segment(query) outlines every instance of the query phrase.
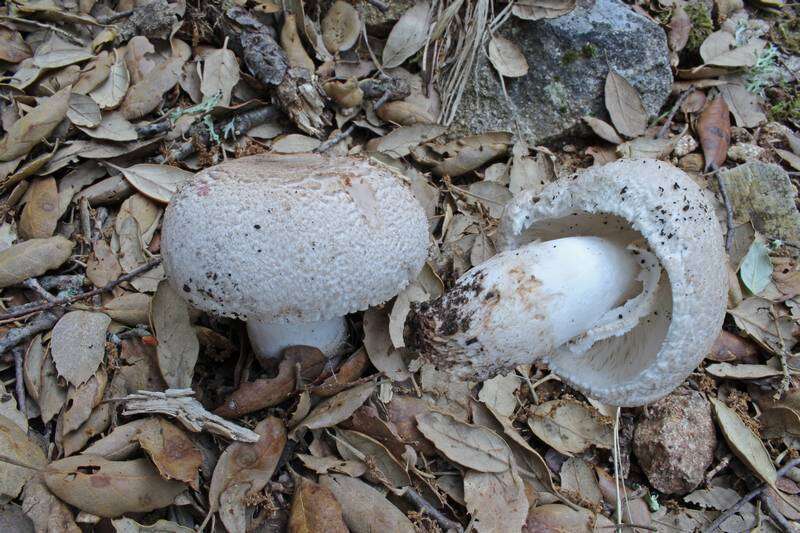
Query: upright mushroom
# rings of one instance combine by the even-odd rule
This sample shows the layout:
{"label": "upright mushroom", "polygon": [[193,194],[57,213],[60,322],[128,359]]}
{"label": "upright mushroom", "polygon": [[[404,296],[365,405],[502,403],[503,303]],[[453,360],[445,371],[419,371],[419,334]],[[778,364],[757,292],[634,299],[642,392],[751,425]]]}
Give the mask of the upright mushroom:
{"label": "upright mushroom", "polygon": [[425,213],[401,178],[390,170],[360,158],[306,155],[258,155],[233,160],[203,170],[181,186],[167,208],[162,229],[164,266],[171,284],[193,305],[215,315],[245,319],[255,353],[262,359],[276,358],[287,345],[308,345],[318,347],[330,357],[339,353],[348,334],[343,316],[389,300],[417,276],[427,255],[428,235]]}
{"label": "upright mushroom", "polygon": [[592,397],[614,405],[629,406],[646,404],[668,394],[698,365],[717,336],[725,314],[727,270],[721,231],[714,210],[689,175],[668,164],[653,160],[623,160],[589,170],[571,179],[554,182],[538,193],[522,193],[507,205],[498,228],[499,254],[464,274],[450,291],[436,301],[420,305],[409,318],[406,329],[407,343],[430,359],[464,377],[482,378],[540,359],[568,383]]}

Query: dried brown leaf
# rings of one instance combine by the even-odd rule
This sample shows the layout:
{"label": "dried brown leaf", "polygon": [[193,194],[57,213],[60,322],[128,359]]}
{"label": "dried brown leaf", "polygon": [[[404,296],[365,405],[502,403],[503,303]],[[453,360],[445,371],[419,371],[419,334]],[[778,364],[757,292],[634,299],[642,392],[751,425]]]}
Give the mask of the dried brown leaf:
{"label": "dried brown leaf", "polygon": [[314,429],[320,429],[333,426],[348,418],[364,403],[374,390],[375,383],[367,382],[345,390],[332,397],[325,400],[316,406],[298,426],[295,431],[301,428]]}
{"label": "dried brown leaf", "polygon": [[[407,471],[398,460],[389,451],[385,446],[376,440],[362,433],[355,431],[339,429],[336,433],[336,446],[341,457],[346,460],[356,460],[364,462],[369,465],[368,480],[378,483],[384,480],[397,488],[411,485],[411,480]],[[373,469],[377,471],[373,475]]]}
{"label": "dried brown leaf", "polygon": [[161,417],[148,418],[146,423],[138,428],[137,439],[164,478],[183,481],[196,490],[199,490],[199,469],[203,459],[201,454],[193,442],[181,428]]}
{"label": "dried brown leaf", "polygon": [[32,56],[32,51],[29,45],[25,42],[20,33],[5,26],[0,26],[0,60],[12,63],[18,63]]}
{"label": "dried brown leaf", "polygon": [[130,76],[124,58],[115,51],[116,59],[109,66],[108,74],[104,79],[104,81],[92,89],[89,95],[102,109],[112,109],[117,107],[121,103],[127,92],[130,85]]}
{"label": "dried brown leaf", "polygon": [[693,25],[690,18],[682,5],[677,5],[673,11],[672,16],[670,20],[668,41],[671,50],[675,52],[680,52],[686,46]]}
{"label": "dried brown leaf", "polygon": [[41,336],[34,339],[28,355],[41,354],[41,365],[39,377],[39,385],[38,396],[36,399],[40,409],[42,421],[48,423],[60,412],[66,400],[66,389],[59,380],[56,368],[49,353],[45,352],[44,348],[41,343]]}
{"label": "dried brown leaf", "polygon": [[537,406],[528,420],[528,424],[535,435],[543,441],[560,452],[566,455],[581,453],[593,445],[605,449],[611,449],[613,438],[613,434],[610,422],[600,415],[592,408],[576,400],[571,399],[547,401]]}
{"label": "dried brown leaf", "polygon": [[185,301],[167,281],[161,281],[152,299],[150,313],[153,330],[158,340],[157,350],[158,364],[164,379],[170,388],[190,388],[195,365],[199,352],[199,343],[194,330],[191,325],[188,307]]}
{"label": "dried brown leaf", "polygon": [[351,4],[342,0],[337,0],[330,8],[322,20],[321,24],[322,36],[326,49],[333,54],[347,50],[353,47],[359,38],[361,26],[360,19],[358,12]]}
{"label": "dried brown leaf", "polygon": [[[240,526],[244,519],[244,498],[254,496],[264,488],[273,474],[287,441],[285,428],[282,421],[275,417],[267,417],[255,427],[255,432],[261,436],[259,441],[251,444],[239,442],[232,443],[222,454],[214,470],[209,490],[209,502],[211,512],[221,511],[221,518],[230,531],[243,531],[244,528],[231,527],[232,522]],[[226,493],[237,496],[237,499],[225,498]]]}
{"label": "dried brown leaf", "polygon": [[145,526],[129,518],[123,518],[111,521],[116,533],[194,533],[195,529],[183,526],[171,521],[160,519],[151,525]]}
{"label": "dried brown leaf", "polygon": [[482,472],[491,472],[496,473],[503,472],[509,469],[511,464],[511,452],[507,444],[499,435],[484,427],[468,424],[443,413],[435,412],[431,412],[415,416],[418,428],[426,438],[433,442],[437,449],[449,459],[463,466]]}
{"label": "dried brown leaf", "polygon": [[119,296],[104,304],[99,310],[110,316],[113,320],[129,326],[136,326],[148,323],[151,297],[142,293],[127,293]]}
{"label": "dried brown leaf", "polygon": [[70,96],[69,103],[69,108],[66,115],[69,120],[77,126],[82,126],[92,128],[96,127],[100,124],[102,117],[100,108],[96,102],[89,96],[82,94],[73,92]]}
{"label": "dried brown leaf", "polygon": [[488,52],[489,60],[500,75],[506,77],[518,77],[525,76],[528,71],[528,63],[520,47],[515,42],[495,34],[491,39],[488,46]]}
{"label": "dried brown leaf", "polygon": [[193,173],[186,171],[174,166],[142,163],[125,168],[109,165],[120,171],[133,187],[149,198],[159,202],[168,203],[172,195],[181,183],[193,176]]}
{"label": "dried brown leaf", "polygon": [[42,99],[36,107],[23,117],[15,122],[0,141],[0,161],[10,161],[26,154],[44,139],[49,136],[59,123],[65,118],[68,108],[70,90],[68,86],[47,99]]}
{"label": "dried brown leaf", "polygon": [[19,236],[24,239],[46,239],[52,236],[56,229],[60,215],[58,211],[58,190],[55,178],[41,178],[32,181],[27,193],[28,200],[22,211],[18,228]]}
{"label": "dried brown leaf", "polygon": [[494,533],[520,531],[526,521],[529,505],[524,484],[518,474],[512,468],[502,472],[477,472],[469,469],[464,476],[464,494],[467,510],[471,514],[475,531],[482,533]]}
{"label": "dried brown leaf", "polygon": [[67,391],[66,406],[60,420],[61,424],[61,430],[65,434],[76,430],[89,419],[93,409],[99,404],[103,397],[108,380],[107,372],[101,367],[89,380],[79,386],[71,385]]}
{"label": "dried brown leaf", "polygon": [[219,95],[220,97],[218,105],[225,106],[230,105],[232,90],[239,80],[239,65],[235,54],[226,48],[215,50],[205,57],[203,72],[201,80],[200,89],[202,95],[206,100]]}
{"label": "dried brown leaf", "polygon": [[171,89],[177,84],[182,72],[183,65],[187,60],[191,53],[189,46],[175,38],[173,42],[174,49],[171,57],[147,73],[143,79],[129,88],[121,104],[120,110],[126,119],[131,120],[143,117],[158,107],[162,100],[163,94]]}
{"label": "dried brown leaf", "polygon": [[397,533],[412,533],[416,531],[412,523],[398,508],[393,505],[378,491],[362,481],[357,479],[342,475],[331,474],[320,477],[320,484],[331,491],[341,506],[344,521],[353,533],[372,533],[376,531],[381,531]]}
{"label": "dried brown leaf", "polygon": [[83,311],[71,311],[60,318],[52,330],[51,351],[53,359],[59,374],[71,384],[80,385],[92,377],[97,370],[105,355],[105,348],[106,332],[112,320],[106,314]]}
{"label": "dried brown leaf", "polygon": [[[4,416],[0,415],[0,448],[3,457],[0,461],[0,496],[6,496],[14,500],[19,494],[26,482],[37,474],[37,469],[43,468],[47,462],[44,452],[15,422]],[[24,465],[28,468],[17,465]]]}
{"label": "dried brown leaf", "polygon": [[[371,308],[364,313],[364,345],[371,362],[378,370],[383,372],[394,381],[403,381],[410,377],[407,367],[400,350],[395,349],[391,336],[390,327],[390,318],[383,309]],[[402,331],[398,335],[402,339]]]}
{"label": "dried brown leaf", "polygon": [[512,9],[512,13],[519,18],[533,21],[548,18],[555,18],[567,14],[575,8],[576,4],[576,0],[520,0],[513,5]]}
{"label": "dried brown leaf", "polygon": [[102,517],[116,517],[128,512],[147,512],[170,505],[178,494],[186,488],[181,482],[164,480],[149,460],[139,459],[128,461],[109,461],[98,456],[80,455],[55,461],[49,464],[44,471],[44,480],[48,488],[59,498],[83,511]]}
{"label": "dried brown leaf", "polygon": [[382,53],[383,68],[391,68],[399,66],[421,49],[425,44],[431,22],[431,4],[426,0],[417,3],[405,12],[392,29],[388,37]]}
{"label": "dried brown leaf", "polygon": [[308,54],[305,49],[297,31],[297,24],[294,14],[287,13],[284,18],[284,23],[280,34],[281,45],[286,53],[289,65],[293,68],[303,68],[311,72],[315,71],[315,66],[313,61]]}
{"label": "dried brown leaf", "polygon": [[777,476],[775,467],[770,456],[759,437],[745,424],[737,413],[719,400],[714,397],[710,398],[718,424],[732,452],[763,481],[771,486],[774,486]]}
{"label": "dried brown leaf", "polygon": [[600,119],[588,116],[584,116],[583,119],[596,135],[597,135],[604,140],[614,144],[622,144],[624,141],[617,133],[615,129],[611,125]]}
{"label": "dried brown leaf", "polygon": [[704,156],[705,162],[705,171],[716,170],[723,165],[727,157],[727,153],[730,143],[731,129],[729,109],[723,96],[718,96],[712,101],[707,103],[697,122],[697,132]]}
{"label": "dried brown leaf", "polygon": [[79,129],[90,137],[97,139],[115,141],[120,142],[136,140],[138,135],[133,125],[118,112],[110,112],[103,115],[100,122],[97,126],[92,128],[75,124]]}
{"label": "dried brown leaf", "polygon": [[115,280],[123,273],[117,257],[108,243],[104,240],[98,240],[94,244],[92,253],[87,262],[86,275],[95,287],[102,287]]}
{"label": "dried brown leaf", "polygon": [[297,477],[288,525],[288,533],[349,533],[348,529],[344,522],[341,507],[329,489],[303,477]]}
{"label": "dried brown leaf", "polygon": [[643,135],[647,127],[647,112],[638,91],[623,77],[612,69],[610,69],[605,82],[605,104],[613,124],[621,134],[631,138]]}
{"label": "dried brown leaf", "polygon": [[70,509],[47,489],[40,477],[36,476],[26,483],[22,495],[22,506],[26,515],[33,521],[36,533],[81,533],[81,530],[75,522],[74,517]]}

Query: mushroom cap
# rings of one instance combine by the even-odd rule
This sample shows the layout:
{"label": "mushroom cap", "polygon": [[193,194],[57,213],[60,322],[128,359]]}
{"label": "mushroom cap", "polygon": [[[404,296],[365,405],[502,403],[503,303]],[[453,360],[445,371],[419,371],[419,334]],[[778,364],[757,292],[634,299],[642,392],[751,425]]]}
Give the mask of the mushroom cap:
{"label": "mushroom cap", "polygon": [[598,341],[582,354],[563,348],[545,358],[551,369],[565,381],[590,396],[610,404],[624,406],[643,405],[666,395],[683,381],[704,358],[719,333],[726,311],[727,287],[727,262],[721,229],[714,210],[701,189],[687,174],[671,165],[657,160],[621,160],[585,171],[571,179],[554,182],[537,193],[523,191],[506,206],[498,231],[500,248],[508,250],[537,239],[545,240],[579,235],[644,237],[650,250],[657,256],[666,274],[660,283],[656,310],[624,334]]}
{"label": "mushroom cap", "polygon": [[266,154],[239,158],[205,169],[180,186],[166,209],[162,231],[164,266],[171,284],[194,306],[217,315],[240,318],[257,317],[262,321],[291,323],[312,322],[345,315],[388,300],[415,278],[425,262],[429,237],[426,216],[400,175],[365,159],[349,157],[329,157],[313,154],[279,155]]}

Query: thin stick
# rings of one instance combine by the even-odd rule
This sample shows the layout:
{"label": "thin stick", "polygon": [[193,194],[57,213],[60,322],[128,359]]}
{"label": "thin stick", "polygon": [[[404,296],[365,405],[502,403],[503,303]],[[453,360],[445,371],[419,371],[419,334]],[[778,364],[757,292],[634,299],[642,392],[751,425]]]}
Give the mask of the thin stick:
{"label": "thin stick", "polygon": [[620,527],[623,525],[622,498],[620,487],[620,480],[619,457],[620,453],[619,446],[619,424],[621,408],[617,406],[615,413],[613,444],[613,450],[614,472],[616,496],[616,512],[617,526]]}
{"label": "thin stick", "polygon": [[768,515],[774,520],[781,530],[787,533],[792,533],[794,530],[786,518],[777,507],[773,498],[770,497],[767,492],[762,492],[759,496],[759,498]]}
{"label": "thin stick", "polygon": [[427,513],[446,531],[451,531],[464,532],[461,525],[449,519],[413,489],[410,487],[404,487],[398,492],[411,503],[415,505],[422,511]]}
{"label": "thin stick", "polygon": [[[709,533],[716,530],[723,522],[733,515],[745,504],[751,501],[762,493],[769,485],[765,483],[752,490],[744,496],[732,506],[725,511],[710,525],[702,533]],[[782,477],[793,468],[800,463],[800,458],[795,458],[779,469],[777,472],[776,480]]]}
{"label": "thin stick", "polygon": [[356,125],[352,124],[342,131],[333,138],[321,143],[318,147],[313,150],[314,153],[323,153],[327,151],[337,144],[341,142],[351,134]]}
{"label": "thin stick", "polygon": [[685,101],[690,93],[694,90],[694,85],[690,85],[686,90],[681,93],[667,117],[665,122],[658,131],[656,138],[660,139],[666,136],[677,112],[680,107]]}
{"label": "thin stick", "polygon": [[15,389],[17,396],[17,402],[19,411],[27,417],[25,383],[24,385],[23,368],[24,363],[23,360],[24,350],[19,347],[15,347],[12,351],[14,357],[15,371]]}
{"label": "thin stick", "polygon": [[58,320],[63,314],[63,310],[59,309],[53,311],[44,313],[38,316],[33,320],[24,326],[12,329],[5,334],[0,340],[0,354],[4,353],[11,348],[41,332],[51,329]]}
{"label": "thin stick", "polygon": [[121,276],[102,287],[74,295],[57,298],[47,302],[35,305],[25,304],[11,309],[6,313],[0,316],[0,322],[15,319],[24,316],[48,310],[57,307],[68,305],[80,300],[86,299],[109,291],[120,284],[132,280],[156,267],[162,262],[162,258],[157,258],[139,267],[128,273]]}
{"label": "thin stick", "polygon": [[727,231],[725,241],[725,246],[726,252],[730,254],[733,245],[734,215],[733,210],[726,184],[722,179],[719,173],[719,169],[714,168],[714,173],[722,198],[726,213],[726,221]]}

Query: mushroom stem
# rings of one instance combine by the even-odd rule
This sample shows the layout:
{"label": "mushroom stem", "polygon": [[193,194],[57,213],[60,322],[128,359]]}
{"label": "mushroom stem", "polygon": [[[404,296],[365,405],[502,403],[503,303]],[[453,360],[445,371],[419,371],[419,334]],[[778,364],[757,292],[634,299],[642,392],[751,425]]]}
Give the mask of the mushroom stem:
{"label": "mushroom stem", "polygon": [[298,345],[311,346],[320,349],[326,357],[331,358],[340,355],[347,339],[347,327],[344,317],[336,317],[331,319],[315,322],[299,323],[269,322],[255,318],[248,320],[247,325],[250,342],[257,357],[264,361],[278,359],[285,348]]}
{"label": "mushroom stem", "polygon": [[660,269],[653,255],[610,239],[597,237],[568,237],[529,245],[501,253],[464,274],[450,291],[436,301],[420,305],[408,322],[408,343],[439,365],[454,367],[454,371],[468,376],[481,377],[550,355],[556,348],[589,340],[589,345],[600,338],[621,334],[630,327],[630,315],[640,316],[650,299],[640,295],[635,305],[622,305],[642,292],[643,267],[655,269],[655,284]]}

